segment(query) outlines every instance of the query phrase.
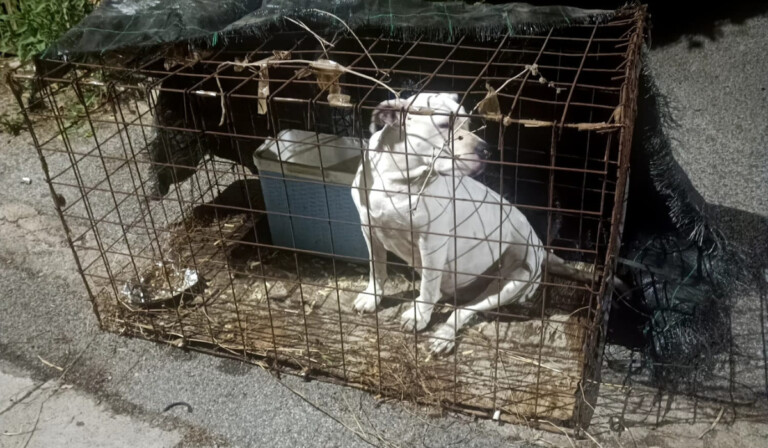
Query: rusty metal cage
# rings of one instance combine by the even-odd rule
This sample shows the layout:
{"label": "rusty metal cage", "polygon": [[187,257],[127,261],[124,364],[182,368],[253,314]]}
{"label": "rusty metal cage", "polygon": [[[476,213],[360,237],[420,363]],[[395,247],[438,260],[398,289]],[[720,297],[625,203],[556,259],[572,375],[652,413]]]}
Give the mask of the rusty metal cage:
{"label": "rusty metal cage", "polygon": [[[307,31],[277,32],[265,39],[246,38],[178,61],[161,54],[148,58],[102,55],[96,60],[47,61],[35,76],[20,69],[11,77],[93,307],[103,329],[254,362],[265,362],[272,368],[348,384],[386,395],[512,421],[550,421],[578,427],[588,425],[596,398],[614,262],[620,241],[645,10],[627,7],[602,23],[549,29],[544,32],[479,40],[460,35],[452,44],[421,38],[402,40],[365,32],[324,36],[333,46],[319,44],[317,36]],[[319,159],[320,179],[255,167],[254,158],[267,144],[286,145],[285,131],[313,133],[317,150],[322,136],[340,137],[347,147],[329,144],[330,151],[353,150],[353,174],[366,147],[372,113],[382,101],[393,99],[393,89],[403,97],[421,93],[456,93],[466,113],[450,114],[451,120],[470,119],[472,132],[489,145],[484,171],[475,178],[523,212],[546,249],[591,274],[589,285],[561,279],[544,269],[534,298],[483,313],[457,336],[456,349],[444,356],[430,354],[433,332],[451,311],[466,306],[457,293],[437,303],[431,324],[423,331],[403,330],[397,318],[417,297],[419,274],[401,259],[388,258],[390,281],[379,294],[386,297],[377,313],[359,315],[351,304],[367,284],[369,257],[336,251],[342,242],[368,230],[342,212],[350,185]],[[299,241],[313,231],[331,244]],[[280,194],[267,199],[267,183]],[[297,201],[310,201],[298,212]],[[289,243],[276,241],[281,231]],[[489,280],[506,280],[491,272]]]}

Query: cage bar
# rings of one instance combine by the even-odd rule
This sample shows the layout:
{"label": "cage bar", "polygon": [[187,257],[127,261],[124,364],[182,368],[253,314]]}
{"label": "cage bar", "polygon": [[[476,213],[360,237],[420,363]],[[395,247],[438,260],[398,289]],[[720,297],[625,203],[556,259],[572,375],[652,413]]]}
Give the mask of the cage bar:
{"label": "cage bar", "polygon": [[[310,33],[279,31],[262,40],[244,37],[197,60],[170,66],[160,50],[115,65],[103,55],[51,62],[46,72],[34,74],[23,66],[11,76],[11,84],[30,128],[53,197],[58,213],[100,325],[105,330],[258,363],[391,396],[489,417],[499,410],[502,420],[587,427],[595,404],[612,287],[610,281],[621,236],[637,90],[640,46],[644,37],[645,8],[631,6],[604,23],[555,28],[528,35],[507,34],[484,40],[459,35],[454,42],[434,42],[424,35],[408,41],[361,29],[358,35],[365,49],[349,33],[325,37],[335,44],[324,52]],[[443,298],[425,332],[401,329],[398,317],[417,298],[418,275],[408,263],[391,257],[386,262],[391,279],[377,294],[385,298],[377,313],[358,315],[351,304],[367,284],[369,257],[341,257],[333,251],[346,236],[337,229],[388,230],[380,224],[362,225],[348,207],[353,188],[341,173],[354,174],[367,147],[371,117],[381,102],[395,98],[383,84],[405,96],[422,93],[456,93],[465,112],[451,115],[452,124],[467,119],[474,134],[489,144],[483,172],[475,178],[523,213],[541,240],[544,250],[591,274],[588,285],[556,278],[545,268],[532,300],[485,312],[458,334],[455,348],[447,357],[430,354],[433,333],[452,311],[466,308],[459,295]],[[314,134],[320,176],[310,177],[306,168],[292,166],[286,150],[306,142],[285,138],[284,130]],[[459,207],[501,203],[425,194],[418,201],[449,200]],[[256,167],[269,144],[276,148],[277,172]],[[351,148],[359,154],[346,165],[322,160]],[[302,62],[327,58],[349,70],[334,70]],[[319,145],[322,136],[344,137],[346,144]],[[434,272],[457,279],[462,269],[434,268]],[[476,278],[505,283],[499,269]],[[257,67],[239,67],[234,61],[259,61],[274,60]],[[290,243],[273,241],[279,230],[290,233]],[[488,237],[476,243],[502,245],[510,242]],[[485,100],[497,109],[476,107]],[[448,231],[453,245],[461,238]]]}

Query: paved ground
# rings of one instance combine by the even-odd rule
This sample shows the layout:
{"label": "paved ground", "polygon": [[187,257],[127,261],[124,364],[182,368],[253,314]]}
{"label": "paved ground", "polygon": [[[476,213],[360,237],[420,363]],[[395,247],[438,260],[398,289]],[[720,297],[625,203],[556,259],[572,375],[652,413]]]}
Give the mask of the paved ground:
{"label": "paved ground", "polygon": [[[259,368],[99,332],[57,218],[53,217],[49,195],[28,137],[0,134],[0,343],[0,447],[49,446],[212,446],[362,446],[362,438],[380,446],[522,446],[537,442],[570,447],[570,441],[515,426],[473,421],[459,416],[430,417],[425,409],[394,403],[381,403],[367,394],[323,383],[306,383],[292,377],[277,378]],[[678,109],[677,156],[702,194],[746,242],[761,241],[768,212],[768,59],[762,54],[768,46],[768,15],[758,15],[741,23],[714,27],[711,36],[663,39],[650,58],[662,90],[671,96]],[[601,436],[603,446],[642,446],[756,446],[768,436],[767,426],[734,419],[728,413],[714,431],[699,439],[714,418],[693,425],[671,424],[655,429],[640,425],[619,436],[608,432]],[[750,308],[744,345],[750,356],[744,365],[759,373],[762,348],[757,333],[761,309]],[[191,413],[181,406],[162,413],[167,405],[182,400],[193,406]],[[602,400],[597,413],[607,418],[613,410]],[[758,376],[750,380],[764,397],[765,383]],[[2,98],[0,107],[9,107],[8,98]],[[33,180],[29,185],[19,181],[26,176]]]}
{"label": "paved ground", "polygon": [[[0,372],[0,412],[3,430],[0,446],[20,446],[45,448],[55,446],[66,446],[74,448],[138,446],[174,446],[182,440],[182,434],[179,430],[159,428],[141,420],[124,415],[116,414],[92,396],[57,380],[33,381],[23,370],[14,374]],[[11,372],[16,369],[4,362],[1,370]]]}
{"label": "paved ground", "polygon": [[721,37],[713,41],[695,38],[655,49],[652,54],[652,64],[659,87],[672,101],[679,127],[673,132],[675,157],[686,170],[694,185],[708,202],[762,215],[768,217],[768,196],[766,189],[768,178],[768,84],[765,33],[760,29],[768,23],[763,16],[750,20],[744,26],[730,26],[723,28]]}

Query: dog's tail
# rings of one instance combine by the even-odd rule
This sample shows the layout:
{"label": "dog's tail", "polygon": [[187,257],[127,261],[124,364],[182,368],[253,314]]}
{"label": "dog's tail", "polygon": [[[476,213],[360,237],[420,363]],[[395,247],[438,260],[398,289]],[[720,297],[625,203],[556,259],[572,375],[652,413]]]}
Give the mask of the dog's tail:
{"label": "dog's tail", "polygon": [[[548,272],[556,276],[587,284],[592,283],[592,273],[578,269],[565,262],[565,260],[550,252],[546,256],[546,261],[545,261]],[[612,278],[612,282],[615,289],[621,294],[629,291],[629,287],[620,279],[614,275]]]}

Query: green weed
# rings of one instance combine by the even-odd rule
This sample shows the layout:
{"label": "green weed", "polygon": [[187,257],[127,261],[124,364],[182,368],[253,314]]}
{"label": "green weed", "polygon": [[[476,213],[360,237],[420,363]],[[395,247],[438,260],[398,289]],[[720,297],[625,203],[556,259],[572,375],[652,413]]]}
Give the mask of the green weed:
{"label": "green weed", "polygon": [[28,60],[33,56],[40,53],[63,33],[75,25],[92,10],[96,1],[92,0],[0,0],[0,53],[17,56],[22,60]]}
{"label": "green weed", "polygon": [[18,136],[22,131],[26,129],[26,125],[23,118],[20,114],[14,114],[4,113],[0,115],[0,133],[7,133],[13,136]]}

